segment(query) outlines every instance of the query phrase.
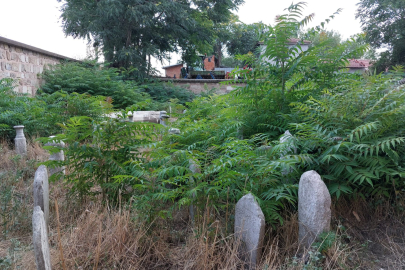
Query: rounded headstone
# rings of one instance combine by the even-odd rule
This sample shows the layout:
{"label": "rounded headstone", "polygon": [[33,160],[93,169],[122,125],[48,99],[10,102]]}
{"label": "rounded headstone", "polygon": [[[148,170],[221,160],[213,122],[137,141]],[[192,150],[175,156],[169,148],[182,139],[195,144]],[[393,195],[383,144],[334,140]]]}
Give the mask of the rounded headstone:
{"label": "rounded headstone", "polygon": [[42,166],[39,166],[35,173],[33,189],[34,197],[34,207],[39,206],[43,212],[45,220],[46,226],[48,226],[49,222],[49,189],[48,176],[47,169],[45,165],[40,165]]}
{"label": "rounded headstone", "polygon": [[309,248],[319,235],[323,232],[327,232],[330,230],[331,212],[331,196],[325,184],[322,180],[319,174],[315,171],[311,170],[304,173],[300,178],[298,194],[298,208],[299,230],[299,242],[302,247]]}
{"label": "rounded headstone", "polygon": [[235,239],[242,241],[242,253],[246,255],[244,259],[250,264],[250,269],[254,269],[260,260],[265,228],[265,218],[261,209],[259,205],[255,200],[252,194],[248,194],[244,196],[237,202],[235,210]]}
{"label": "rounded headstone", "polygon": [[35,206],[32,219],[33,237],[33,244],[36,264],[38,270],[51,270],[50,254],[49,247],[47,231],[47,227],[45,221],[43,212],[39,206]]}

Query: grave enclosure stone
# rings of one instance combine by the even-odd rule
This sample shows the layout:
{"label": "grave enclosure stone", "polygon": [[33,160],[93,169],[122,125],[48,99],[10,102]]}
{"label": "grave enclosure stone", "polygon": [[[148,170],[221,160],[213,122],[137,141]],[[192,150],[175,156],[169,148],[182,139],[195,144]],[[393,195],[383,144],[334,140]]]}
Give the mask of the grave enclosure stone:
{"label": "grave enclosure stone", "polygon": [[16,130],[15,145],[15,149],[17,153],[18,154],[22,155],[26,155],[27,153],[27,146],[26,139],[23,132],[24,126],[22,125],[17,125],[19,126],[14,126],[15,131]]}
{"label": "grave enclosure stone", "polygon": [[41,166],[40,165],[35,173],[33,190],[34,196],[34,207],[39,206],[43,212],[46,226],[48,226],[49,222],[49,190],[48,175],[46,166],[42,165]]}
{"label": "grave enclosure stone", "polygon": [[325,184],[318,173],[314,170],[303,173],[300,179],[298,194],[298,208],[299,230],[299,242],[301,247],[308,249],[316,239],[322,232],[327,232],[330,230],[331,210],[330,208],[331,204],[331,199],[330,194]]}
{"label": "grave enclosure stone", "polygon": [[[64,161],[64,152],[65,151],[61,150],[58,152],[50,155],[49,160],[62,161]],[[59,167],[49,168],[49,176],[51,176],[56,173],[63,172],[61,173],[65,174],[65,166],[63,166]],[[52,146],[64,148],[65,144],[63,141],[58,142],[56,141],[51,142],[53,143],[47,143],[44,145],[48,146]],[[50,138],[54,138],[56,136],[50,136]]]}
{"label": "grave enclosure stone", "polygon": [[51,270],[50,255],[48,240],[47,231],[47,226],[45,222],[44,214],[39,206],[35,206],[32,219],[33,235],[33,244],[36,264],[38,270]]}
{"label": "grave enclosure stone", "polygon": [[252,194],[248,194],[244,196],[237,202],[235,210],[235,239],[242,241],[242,254],[245,254],[244,259],[249,263],[250,269],[254,269],[260,260],[261,254],[261,249],[263,245],[264,232],[265,228],[265,219],[262,211],[260,207],[254,198]]}

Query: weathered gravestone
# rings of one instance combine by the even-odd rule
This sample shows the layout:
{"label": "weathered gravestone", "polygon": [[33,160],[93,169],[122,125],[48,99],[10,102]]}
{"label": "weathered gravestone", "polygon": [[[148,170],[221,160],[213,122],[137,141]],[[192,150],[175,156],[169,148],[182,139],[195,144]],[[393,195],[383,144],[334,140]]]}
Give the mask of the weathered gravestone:
{"label": "weathered gravestone", "polygon": [[[200,167],[196,164],[194,160],[190,159],[189,162],[189,168],[192,173],[192,174],[201,173],[201,171]],[[189,207],[190,217],[191,220],[194,225],[194,205],[191,204]],[[191,176],[189,180],[190,181],[190,185],[193,189],[195,185],[195,182],[193,176]],[[195,197],[195,194],[193,194],[193,197]]]}
{"label": "weathered gravestone", "polygon": [[[49,160],[62,161],[64,161],[65,157],[64,156],[64,152],[65,151],[61,150],[58,152],[50,155]],[[49,168],[49,176],[51,176],[56,173],[63,172],[61,173],[65,174],[65,166],[60,166],[62,167],[57,167]],[[53,143],[47,143],[44,145],[49,146],[59,147],[63,148],[65,145],[66,144],[62,141],[59,142],[55,141],[51,142]],[[50,136],[50,138],[54,138],[56,136]]]}
{"label": "weathered gravestone", "polygon": [[330,230],[331,210],[330,208],[331,204],[331,199],[330,194],[325,184],[322,180],[319,174],[315,171],[311,170],[304,173],[300,178],[298,194],[298,208],[299,230],[299,242],[301,247],[308,249],[316,239],[322,232],[327,232]]}
{"label": "weathered gravestone", "polygon": [[14,140],[15,142],[15,147],[16,153],[22,155],[26,155],[27,153],[27,146],[26,139],[23,132],[24,126],[22,125],[17,125],[19,126],[14,126],[14,128],[16,131],[16,136]]}
{"label": "weathered gravestone", "polygon": [[265,227],[265,219],[262,211],[260,207],[254,198],[252,194],[248,194],[244,196],[237,202],[235,210],[235,239],[242,241],[242,249],[241,251],[244,256],[245,261],[249,262],[250,269],[254,269],[260,260],[261,255],[261,251],[263,244],[264,233]]}
{"label": "weathered gravestone", "polygon": [[35,206],[32,219],[33,235],[33,244],[35,256],[36,266],[37,264],[37,270],[51,270],[50,255],[48,240],[47,230],[47,226],[45,223],[44,214],[39,206]]}
{"label": "weathered gravestone", "polygon": [[34,196],[34,207],[39,206],[43,212],[45,220],[46,226],[48,226],[49,222],[49,190],[48,175],[46,166],[42,165],[41,164],[35,173],[33,190]]}

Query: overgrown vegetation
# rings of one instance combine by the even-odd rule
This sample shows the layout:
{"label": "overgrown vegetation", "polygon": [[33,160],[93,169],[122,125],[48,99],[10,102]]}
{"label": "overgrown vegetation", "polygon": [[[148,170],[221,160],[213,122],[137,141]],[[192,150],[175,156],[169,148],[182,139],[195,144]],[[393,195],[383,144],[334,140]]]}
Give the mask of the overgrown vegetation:
{"label": "overgrown vegetation", "polygon": [[[402,66],[397,66],[388,74],[349,74],[345,69],[348,59],[367,50],[367,45],[353,46],[354,39],[332,47],[329,40],[322,41],[306,50],[301,47],[303,40],[287,45],[313,17],[302,17],[303,3],[290,5],[285,15],[280,15],[274,26],[263,26],[261,39],[266,47],[260,56],[251,53],[238,57],[253,68],[238,72],[247,84],[227,95],[199,97],[186,103],[187,111],[166,127],[154,124],[124,122],[120,119],[99,118],[112,106],[104,97],[88,96],[90,89],[101,94],[105,84],[85,71],[85,84],[78,79],[75,65],[58,67],[44,76],[63,76],[46,86],[52,87],[65,80],[67,84],[35,99],[11,94],[11,82],[3,82],[4,96],[11,102],[32,102],[39,105],[38,120],[47,106],[63,113],[48,122],[58,121],[63,131],[54,139],[40,138],[42,144],[51,140],[63,140],[66,144],[64,162],[44,162],[48,165],[67,165],[67,176],[62,180],[52,179],[58,190],[54,197],[64,201],[63,207],[75,217],[69,220],[77,229],[65,231],[65,247],[76,247],[66,249],[69,265],[79,265],[87,269],[98,266],[131,269],[143,268],[232,269],[243,267],[237,251],[239,244],[232,238],[234,205],[245,194],[252,193],[262,208],[268,225],[261,269],[354,269],[363,263],[354,255],[364,239],[355,234],[362,221],[371,223],[373,215],[387,221],[394,216],[400,225],[404,204],[405,86],[397,83],[404,73]],[[316,170],[325,182],[333,198],[333,231],[320,237],[309,252],[307,262],[297,257],[297,219],[296,215],[298,179],[307,170]],[[189,97],[163,96],[148,85],[136,95],[146,90],[158,101],[184,104]],[[114,78],[115,82],[129,91],[143,87]],[[2,186],[6,210],[13,211],[8,195],[11,191]],[[317,36],[331,18],[306,33]],[[82,88],[83,94],[66,94],[64,87],[72,92]],[[194,219],[188,217],[186,205],[195,212]],[[145,99],[130,106],[149,106]],[[169,128],[180,128],[181,134],[171,134]],[[388,241],[401,251],[397,243],[387,236]],[[60,151],[55,147],[45,147],[52,151]],[[61,74],[64,68],[72,75]],[[62,100],[60,105],[51,100]],[[356,235],[356,240],[351,240],[350,235]],[[401,259],[395,265],[403,266]]]}

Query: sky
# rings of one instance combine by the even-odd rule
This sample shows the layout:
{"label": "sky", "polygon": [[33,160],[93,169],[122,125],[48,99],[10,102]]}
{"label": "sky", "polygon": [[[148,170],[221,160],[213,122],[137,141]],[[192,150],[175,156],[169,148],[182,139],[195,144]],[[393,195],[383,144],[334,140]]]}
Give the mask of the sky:
{"label": "sky", "polygon": [[[0,36],[20,42],[72,58],[81,59],[87,57],[87,41],[64,36],[61,19],[59,18],[61,14],[60,9],[61,4],[54,0],[0,0]],[[343,38],[347,38],[354,34],[360,33],[361,29],[359,21],[355,19],[356,7],[357,0],[307,0],[307,6],[304,10],[304,15],[315,13],[314,21],[308,26],[315,26],[326,19],[340,8],[344,9],[325,27],[329,30],[334,30],[339,32]],[[283,14],[283,10],[290,5],[293,1],[271,0],[245,0],[245,4],[241,5],[236,13],[239,17],[240,21],[249,24],[261,21],[267,24],[273,24],[276,15]],[[154,66],[161,71],[162,64],[155,60]],[[177,62],[177,57],[172,54],[171,64]],[[166,61],[162,66],[170,64]]]}

